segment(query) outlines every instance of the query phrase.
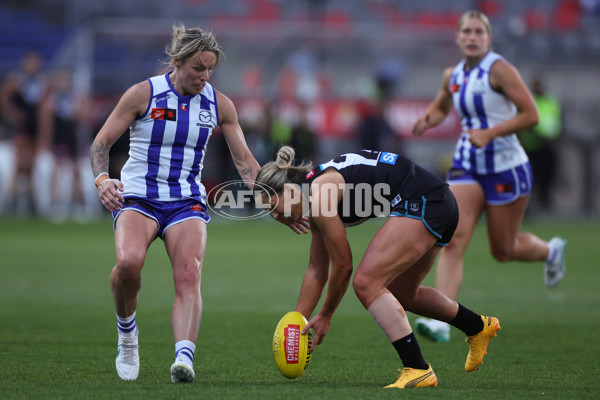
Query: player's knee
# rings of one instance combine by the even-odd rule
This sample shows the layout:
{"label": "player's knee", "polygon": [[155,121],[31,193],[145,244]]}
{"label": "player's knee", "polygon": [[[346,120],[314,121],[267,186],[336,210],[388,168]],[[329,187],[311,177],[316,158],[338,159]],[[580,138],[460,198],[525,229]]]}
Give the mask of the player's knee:
{"label": "player's knee", "polygon": [[191,260],[175,267],[174,272],[174,281],[177,289],[190,288],[195,288],[199,286],[201,277],[200,268],[200,263],[196,260]]}
{"label": "player's knee", "polygon": [[372,289],[371,280],[364,274],[360,273],[360,270],[355,273],[352,283],[354,291],[360,301],[364,303],[368,296],[368,295]]}
{"label": "player's knee", "polygon": [[117,258],[117,262],[115,267],[115,271],[117,275],[120,280],[130,280],[139,279],[141,271],[144,261],[145,257],[143,253],[136,252],[130,251],[119,254]]}
{"label": "player's knee", "polygon": [[491,250],[492,255],[494,259],[500,262],[507,262],[512,260],[513,258],[512,253],[509,249],[503,248],[496,248]]}

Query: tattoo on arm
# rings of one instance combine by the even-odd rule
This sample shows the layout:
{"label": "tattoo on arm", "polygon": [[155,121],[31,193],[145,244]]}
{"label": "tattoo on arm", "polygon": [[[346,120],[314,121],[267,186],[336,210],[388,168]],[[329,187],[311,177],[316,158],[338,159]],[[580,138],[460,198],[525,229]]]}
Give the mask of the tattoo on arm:
{"label": "tattoo on arm", "polygon": [[252,180],[252,168],[244,168],[241,172],[242,177],[245,179]]}
{"label": "tattoo on arm", "polygon": [[94,176],[96,176],[102,172],[107,172],[109,164],[109,154],[110,146],[108,146],[104,143],[100,141],[94,141],[91,147],[90,153],[92,169]]}

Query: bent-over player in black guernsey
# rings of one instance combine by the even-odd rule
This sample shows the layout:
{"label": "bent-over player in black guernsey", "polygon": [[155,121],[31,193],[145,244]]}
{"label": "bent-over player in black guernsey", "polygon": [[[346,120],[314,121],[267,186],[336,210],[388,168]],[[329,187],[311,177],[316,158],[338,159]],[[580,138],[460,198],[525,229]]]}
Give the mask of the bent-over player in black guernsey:
{"label": "bent-over player in black guernsey", "polygon": [[[473,371],[481,364],[489,341],[500,328],[499,319],[476,314],[433,288],[421,286],[422,281],[430,270],[441,247],[448,244],[458,223],[458,208],[452,193],[443,181],[408,159],[392,153],[365,150],[342,155],[313,169],[310,163],[294,164],[294,149],[285,145],[278,151],[276,161],[265,164],[257,176],[254,191],[273,217],[286,225],[308,218],[312,234],[308,267],[301,285],[299,298],[295,309],[310,320],[301,333],[314,329],[313,349],[323,341],[330,328],[333,314],[346,291],[353,271],[352,253],[346,234],[346,227],[376,216],[388,217],[373,237],[355,272],[352,285],[358,298],[391,342],[404,365],[396,382],[386,388],[404,388],[437,386],[438,380],[431,366],[424,359],[405,311],[448,322],[466,334],[470,349],[465,365],[465,371]],[[318,313],[311,317],[325,290],[325,297]]]}

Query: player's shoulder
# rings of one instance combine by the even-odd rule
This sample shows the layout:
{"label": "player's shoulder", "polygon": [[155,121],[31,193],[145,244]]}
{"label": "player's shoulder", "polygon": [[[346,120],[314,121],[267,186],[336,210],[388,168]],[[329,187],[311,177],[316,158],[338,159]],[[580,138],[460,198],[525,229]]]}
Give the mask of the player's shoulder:
{"label": "player's shoulder", "polygon": [[132,109],[136,110],[137,114],[141,115],[146,108],[151,96],[152,89],[149,81],[145,80],[137,83],[128,88],[122,96],[119,103],[128,109]]}
{"label": "player's shoulder", "polygon": [[233,121],[237,121],[237,113],[235,105],[233,101],[226,95],[220,91],[216,89],[214,89],[216,95],[216,99],[217,107],[219,111],[219,117],[222,122]]}
{"label": "player's shoulder", "polygon": [[126,95],[133,96],[140,96],[147,95],[149,96],[151,92],[151,85],[149,80],[146,80],[139,82],[129,87],[125,93]]}

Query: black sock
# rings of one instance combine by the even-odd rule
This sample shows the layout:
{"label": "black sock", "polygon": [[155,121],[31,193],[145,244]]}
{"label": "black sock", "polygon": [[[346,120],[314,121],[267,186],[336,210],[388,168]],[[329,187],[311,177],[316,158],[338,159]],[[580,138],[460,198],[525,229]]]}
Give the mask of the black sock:
{"label": "black sock", "polygon": [[448,322],[453,326],[459,329],[464,332],[468,336],[472,336],[477,334],[483,330],[483,322],[481,316],[466,308],[459,303],[459,308],[457,314],[452,321]]}
{"label": "black sock", "polygon": [[429,367],[423,358],[420,348],[413,333],[412,333],[392,343],[403,363],[404,367],[427,370]]}

